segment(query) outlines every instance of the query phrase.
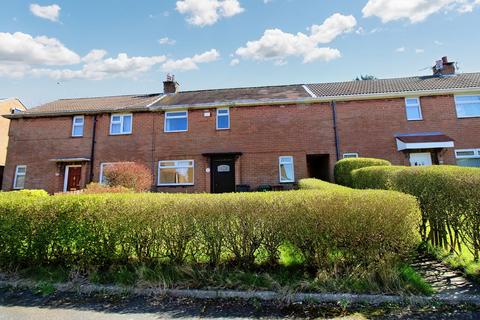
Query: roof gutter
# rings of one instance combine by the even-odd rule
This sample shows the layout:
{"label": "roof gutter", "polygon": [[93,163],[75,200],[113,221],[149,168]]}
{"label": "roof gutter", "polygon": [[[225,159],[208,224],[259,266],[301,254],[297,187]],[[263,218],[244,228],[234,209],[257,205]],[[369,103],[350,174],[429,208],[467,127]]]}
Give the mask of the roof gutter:
{"label": "roof gutter", "polygon": [[314,97],[295,99],[282,99],[260,100],[243,100],[213,103],[186,104],[165,106],[156,106],[149,104],[144,107],[130,108],[120,108],[90,111],[92,110],[76,111],[66,111],[46,113],[22,113],[3,115],[4,118],[11,119],[35,117],[46,117],[96,114],[131,111],[129,112],[164,111],[184,109],[199,109],[225,107],[239,107],[256,106],[279,105],[304,104],[324,103],[360,100],[372,100],[377,99],[400,98],[411,96],[428,96],[459,94],[480,94],[480,87],[473,87],[471,88],[459,88],[435,90],[427,90],[407,91],[391,93],[365,94],[345,95]]}

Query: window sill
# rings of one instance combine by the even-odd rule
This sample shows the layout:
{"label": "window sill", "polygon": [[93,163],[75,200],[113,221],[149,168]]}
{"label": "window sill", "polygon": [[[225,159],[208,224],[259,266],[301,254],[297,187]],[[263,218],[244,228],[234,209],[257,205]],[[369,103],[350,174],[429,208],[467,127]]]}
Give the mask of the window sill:
{"label": "window sill", "polygon": [[407,121],[422,121],[425,119],[421,118],[423,119],[407,119]]}
{"label": "window sill", "polygon": [[194,186],[194,184],[157,184],[157,187],[179,187]]}
{"label": "window sill", "polygon": [[109,133],[110,136],[117,136],[128,135],[132,135],[131,131],[130,133]]}
{"label": "window sill", "polygon": [[217,131],[223,131],[230,130],[230,128],[216,128]]}
{"label": "window sill", "polygon": [[463,119],[476,118],[480,118],[480,115],[476,116],[457,116],[457,119]]}
{"label": "window sill", "polygon": [[293,181],[281,181],[278,183],[283,184],[288,184],[295,183],[295,180],[291,180]]}
{"label": "window sill", "polygon": [[188,132],[188,128],[187,130],[183,130],[171,131],[164,131],[164,133],[175,133],[184,132]]}

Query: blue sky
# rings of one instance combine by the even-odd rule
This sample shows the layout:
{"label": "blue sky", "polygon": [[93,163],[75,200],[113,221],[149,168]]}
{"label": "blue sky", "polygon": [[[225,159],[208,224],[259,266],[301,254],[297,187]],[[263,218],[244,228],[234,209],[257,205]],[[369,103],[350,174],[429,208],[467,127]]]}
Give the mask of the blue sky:
{"label": "blue sky", "polygon": [[182,90],[351,80],[361,74],[372,74],[380,78],[426,74],[430,72],[427,68],[444,55],[459,63],[460,72],[480,72],[480,44],[477,33],[480,28],[480,0],[185,0],[123,0],[41,1],[3,0],[0,12],[0,97],[18,97],[29,107],[60,98],[160,92],[163,88],[162,82],[167,72],[175,74]]}

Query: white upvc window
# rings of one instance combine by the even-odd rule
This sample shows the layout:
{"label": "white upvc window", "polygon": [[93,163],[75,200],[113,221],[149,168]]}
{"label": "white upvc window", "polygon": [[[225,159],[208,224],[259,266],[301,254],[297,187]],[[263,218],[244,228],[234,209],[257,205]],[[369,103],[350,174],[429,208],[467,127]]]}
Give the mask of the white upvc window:
{"label": "white upvc window", "polygon": [[280,183],[284,183],[293,182],[295,181],[294,172],[294,161],[292,156],[280,156],[279,159],[279,179]]}
{"label": "white upvc window", "polygon": [[72,126],[72,137],[82,137],[84,133],[84,116],[75,116],[73,117]]}
{"label": "white upvc window", "polygon": [[461,96],[455,96],[455,100],[457,116],[459,118],[480,117],[480,95],[463,95]]}
{"label": "white upvc window", "polygon": [[405,101],[405,108],[406,112],[407,120],[411,121],[412,120],[421,120],[423,119],[422,114],[420,102],[420,98],[406,98]]}
{"label": "white upvc window", "polygon": [[25,165],[17,165],[16,167],[14,181],[13,185],[13,189],[18,189],[16,190],[23,189],[24,189],[25,183],[26,174],[27,166]]}
{"label": "white upvc window", "polygon": [[344,153],[343,156],[344,160],[346,158],[358,158],[359,156],[359,154],[357,153]]}
{"label": "white upvc window", "polygon": [[115,163],[101,163],[100,165],[100,169],[99,182],[100,184],[105,185],[107,184],[106,178],[104,174],[107,167],[115,165]]}
{"label": "white upvc window", "polygon": [[131,114],[111,114],[110,129],[110,135],[118,135],[131,134],[132,132],[132,125],[133,115]]}
{"label": "white upvc window", "polygon": [[455,153],[457,165],[461,166],[472,167],[480,167],[480,149],[457,149],[459,150],[455,150]]}
{"label": "white upvc window", "polygon": [[158,172],[158,186],[179,186],[194,185],[194,160],[165,160],[163,161],[159,161]]}
{"label": "white upvc window", "polygon": [[230,113],[228,108],[222,108],[216,110],[216,128],[217,130],[221,130],[230,129]]}
{"label": "white upvc window", "polygon": [[165,112],[164,132],[183,132],[188,131],[188,111],[174,111],[170,112]]}

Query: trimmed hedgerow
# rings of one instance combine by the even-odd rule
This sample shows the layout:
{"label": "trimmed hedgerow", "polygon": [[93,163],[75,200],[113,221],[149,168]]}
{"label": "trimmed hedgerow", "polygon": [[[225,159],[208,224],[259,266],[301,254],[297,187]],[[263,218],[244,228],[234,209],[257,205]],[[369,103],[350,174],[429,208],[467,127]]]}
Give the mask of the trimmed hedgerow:
{"label": "trimmed hedgerow", "polygon": [[318,179],[312,178],[307,178],[305,179],[300,179],[298,183],[299,189],[308,190],[326,190],[341,189],[345,189],[346,187]]}
{"label": "trimmed hedgerow", "polygon": [[369,158],[348,158],[340,160],[335,164],[334,171],[335,182],[341,185],[351,187],[353,186],[353,182],[351,174],[353,170],[365,167],[378,166],[388,166],[392,164],[389,161],[381,159]]}
{"label": "trimmed hedgerow", "polygon": [[422,212],[422,222],[420,231],[423,241],[429,240],[433,245],[443,247],[453,252],[462,253],[462,244],[466,246],[476,261],[480,261],[480,169],[454,166],[429,166],[427,167],[375,167],[359,169],[353,172],[354,185],[363,188],[382,188],[399,191],[413,195],[418,199]]}
{"label": "trimmed hedgerow", "polygon": [[157,262],[175,264],[209,263],[214,266],[227,263],[247,268],[255,264],[259,251],[271,264],[278,261],[279,249],[282,244],[289,244],[300,251],[307,266],[346,272],[349,268],[378,266],[384,261],[407,253],[417,242],[416,231],[420,216],[416,201],[412,196],[390,191],[359,191],[346,188],[326,191],[295,191],[268,193],[245,193],[216,195],[146,194],[63,195],[14,200],[10,197],[0,197],[0,264],[5,267],[49,264],[87,268],[108,266],[115,263],[133,261],[144,263]]}
{"label": "trimmed hedgerow", "polygon": [[404,166],[372,166],[353,170],[351,173],[352,179],[352,184],[354,188],[359,189],[391,189],[391,176],[397,172],[404,169]]}

